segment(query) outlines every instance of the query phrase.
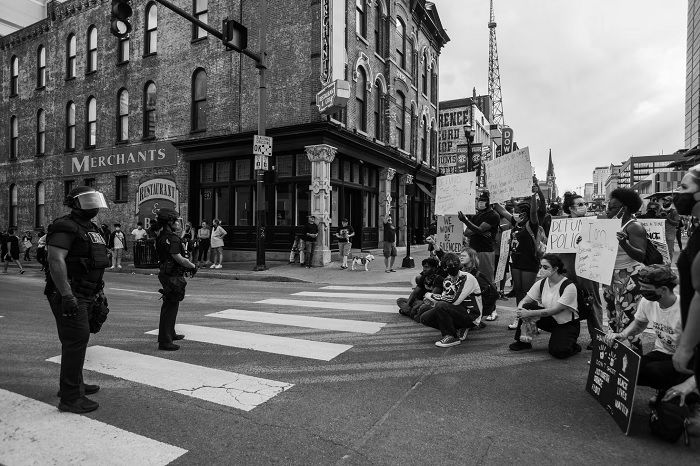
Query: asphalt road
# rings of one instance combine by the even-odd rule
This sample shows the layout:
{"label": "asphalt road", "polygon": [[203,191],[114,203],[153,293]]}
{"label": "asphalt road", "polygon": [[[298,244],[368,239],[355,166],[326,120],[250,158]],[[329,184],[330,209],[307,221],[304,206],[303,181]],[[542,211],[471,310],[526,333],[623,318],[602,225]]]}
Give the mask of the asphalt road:
{"label": "asphalt road", "polygon": [[[391,291],[321,289],[321,285],[199,279],[191,280],[177,320],[198,339],[219,338],[219,344],[185,338],[180,352],[158,352],[155,336],[145,333],[157,329],[160,304],[156,276],[108,274],[106,280],[111,312],[102,332],[91,337],[90,346],[117,354],[115,362],[85,373],[86,382],[101,384],[101,392],[91,397],[100,403],[98,411],[82,416],[52,414],[52,420],[100,421],[102,425],[182,449],[172,464],[506,464],[698,464],[700,438],[689,448],[659,442],[648,434],[646,402],[653,392],[645,388],[638,389],[632,433],[627,438],[597,402],[584,391],[589,351],[562,362],[546,354],[546,336],[539,337],[532,352],[514,353],[507,351],[513,333],[507,329],[509,312],[483,330],[471,333],[465,344],[444,350],[433,345],[440,335],[397,314],[379,311],[392,304]],[[54,321],[43,295],[43,277],[34,269],[23,275],[0,275],[0,403],[15,395],[56,406],[59,366],[46,360],[61,354]],[[228,404],[195,397],[193,392],[157,387],[185,380],[200,369],[253,377],[286,385],[248,410]],[[46,454],[46,444],[38,434],[18,453],[16,444],[46,420],[26,412],[24,429],[9,433],[0,411],[0,464],[29,464]],[[106,443],[84,443],[80,434],[51,447],[48,454],[72,456],[78,464],[91,464],[90,452],[104,450]],[[146,383],[108,374],[134,357],[148,361],[140,376],[148,378],[162,369],[169,371],[165,377]],[[259,303],[265,299],[326,301],[328,308]],[[339,322],[324,319],[360,320],[352,332],[327,329]],[[207,315],[231,309],[236,320]],[[138,450],[137,444],[122,445],[116,436],[111,447]],[[386,324],[375,332],[364,323]],[[189,363],[171,371],[167,363]],[[313,293],[351,293],[347,296],[317,295]],[[587,332],[583,329],[580,343],[587,346]],[[114,464],[125,463],[125,457],[112,457]],[[207,387],[215,398],[218,387]],[[266,336],[293,338],[274,341]],[[298,316],[298,323],[283,316]],[[144,447],[143,455],[156,452]],[[285,325],[275,322],[275,312]],[[318,347],[315,342],[333,344]]]}

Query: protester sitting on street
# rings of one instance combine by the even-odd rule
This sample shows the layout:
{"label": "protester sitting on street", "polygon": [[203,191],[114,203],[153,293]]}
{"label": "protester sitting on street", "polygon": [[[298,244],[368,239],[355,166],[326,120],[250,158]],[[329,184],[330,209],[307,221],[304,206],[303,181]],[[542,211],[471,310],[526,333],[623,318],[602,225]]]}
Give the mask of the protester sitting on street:
{"label": "protester sitting on street", "polygon": [[508,347],[513,351],[518,351],[533,348],[531,343],[521,341],[521,327],[524,320],[536,321],[537,327],[551,333],[548,348],[549,353],[556,358],[562,359],[567,358],[581,351],[581,346],[576,342],[580,332],[580,324],[578,320],[577,288],[573,281],[567,279],[565,275],[566,271],[560,258],[555,254],[545,254],[540,261],[539,280],[531,287],[527,294],[519,304],[516,314],[518,318],[518,325],[515,336],[515,342]]}
{"label": "protester sitting on street", "polygon": [[480,255],[473,249],[467,246],[460,255],[460,259],[462,264],[462,270],[471,274],[476,278],[479,285],[482,306],[481,307],[482,314],[475,322],[476,325],[474,330],[483,329],[487,325],[481,320],[486,316],[494,315],[499,294],[493,281],[489,280],[479,268]]}
{"label": "protester sitting on street", "polygon": [[682,330],[680,307],[680,301],[674,293],[674,289],[677,283],[677,277],[668,265],[650,265],[639,270],[637,278],[641,295],[633,321],[621,332],[609,332],[606,336],[606,343],[610,344],[615,340],[627,340],[634,336],[639,335],[651,324],[656,334],[653,351],[642,356],[638,376],[637,384],[641,386],[648,386],[664,392],[672,386],[676,385],[686,380],[689,376],[678,372],[673,368],[672,357],[675,352]]}
{"label": "protester sitting on street", "polygon": [[[441,330],[442,338],[434,344],[439,347],[449,347],[457,345],[466,339],[468,330],[475,327],[475,321],[481,316],[481,299],[478,281],[474,276],[461,270],[462,266],[459,255],[452,253],[446,253],[443,258],[442,263],[446,269],[447,275],[443,282],[443,290],[442,294],[428,293],[424,296],[424,302],[436,304],[421,315],[420,322],[427,326]],[[471,268],[471,264],[465,264],[466,267]]]}
{"label": "protester sitting on street", "polygon": [[422,271],[416,278],[416,285],[408,298],[397,298],[397,304],[399,308],[399,313],[411,318],[415,318],[423,304],[423,298],[426,293],[442,293],[442,285],[444,278],[439,272],[439,263],[437,259],[429,257],[422,261]]}

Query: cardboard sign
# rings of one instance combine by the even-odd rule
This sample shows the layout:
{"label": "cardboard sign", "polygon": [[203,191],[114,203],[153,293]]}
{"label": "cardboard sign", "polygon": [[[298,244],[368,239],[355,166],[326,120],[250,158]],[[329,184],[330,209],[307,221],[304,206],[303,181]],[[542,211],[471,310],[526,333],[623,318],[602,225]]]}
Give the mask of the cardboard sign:
{"label": "cardboard sign", "polygon": [[509,153],[485,162],[486,176],[487,187],[490,193],[490,199],[492,203],[501,203],[516,197],[528,197],[532,195],[532,187],[533,183],[532,174],[532,167],[530,161],[529,148],[526,147],[517,151]]}
{"label": "cardboard sign", "polygon": [[577,242],[581,239],[580,232],[586,220],[585,216],[576,218],[553,218],[551,224],[550,231],[547,243],[547,253],[575,253],[577,250]]}
{"label": "cardboard sign", "polygon": [[639,355],[627,347],[624,343],[616,341],[609,347],[604,341],[604,332],[595,329],[595,338],[592,344],[594,348],[592,354],[586,386],[586,390],[605,408],[625,434],[629,434],[633,410],[637,379],[641,359]]}
{"label": "cardboard sign", "polygon": [[662,255],[665,264],[670,264],[671,262],[668,247],[666,240],[665,219],[637,219],[645,228],[648,239],[652,241]]}
{"label": "cardboard sign", "polygon": [[577,276],[585,278],[607,285],[611,284],[617,252],[618,242],[616,234],[621,228],[621,219],[599,219],[586,217],[579,232],[580,238],[576,252],[575,268]]}
{"label": "cardboard sign", "polygon": [[464,234],[464,225],[459,219],[457,215],[446,215],[437,217],[437,226],[436,243],[445,253],[452,252],[460,254],[463,248]]}
{"label": "cardboard sign", "polygon": [[495,282],[498,283],[504,278],[506,265],[509,259],[510,241],[512,230],[506,230],[502,232],[499,259],[497,266],[495,277]]}
{"label": "cardboard sign", "polygon": [[466,214],[475,214],[476,184],[476,174],[473,172],[455,174],[436,177],[436,187],[435,210],[435,215],[455,215],[460,211]]}

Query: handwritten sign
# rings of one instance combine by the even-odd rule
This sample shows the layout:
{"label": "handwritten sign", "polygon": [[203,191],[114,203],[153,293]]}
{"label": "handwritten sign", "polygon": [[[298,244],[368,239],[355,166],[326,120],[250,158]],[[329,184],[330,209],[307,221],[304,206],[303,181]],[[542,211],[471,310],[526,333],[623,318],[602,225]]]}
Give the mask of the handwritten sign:
{"label": "handwritten sign", "polygon": [[547,253],[575,253],[577,250],[577,241],[581,238],[580,233],[582,226],[584,225],[585,217],[580,217],[576,218],[553,218],[551,224],[550,231],[547,243]]}
{"label": "handwritten sign", "polygon": [[644,227],[646,231],[648,239],[654,244],[661,254],[666,265],[671,263],[668,247],[666,240],[665,219],[637,219]]}
{"label": "handwritten sign", "polygon": [[486,180],[490,195],[491,202],[504,202],[514,197],[523,197],[532,195],[532,167],[530,161],[529,148],[526,147],[517,151],[509,153],[485,162],[486,176]]}
{"label": "handwritten sign", "polygon": [[593,349],[586,386],[586,390],[605,408],[625,434],[629,434],[640,362],[640,356],[621,342],[616,341],[609,347],[604,341],[604,333],[595,328],[595,337],[592,343]]}
{"label": "handwritten sign", "polygon": [[446,253],[451,252],[458,253],[462,252],[464,236],[464,225],[459,219],[457,215],[446,215],[437,217],[437,228],[436,241],[438,246]]}
{"label": "handwritten sign", "polygon": [[621,221],[617,219],[607,219],[585,218],[585,222],[583,223],[579,232],[581,240],[578,244],[576,255],[575,268],[577,276],[586,278],[607,285],[611,284],[617,252],[618,244],[616,233],[621,229]]}
{"label": "handwritten sign", "polygon": [[495,277],[495,282],[498,283],[504,278],[506,265],[509,259],[510,241],[512,230],[509,229],[502,232],[499,259],[497,266]]}
{"label": "handwritten sign", "polygon": [[476,182],[476,172],[468,172],[456,174],[440,176],[436,178],[436,186],[435,215],[454,215],[461,211],[465,214],[475,214]]}

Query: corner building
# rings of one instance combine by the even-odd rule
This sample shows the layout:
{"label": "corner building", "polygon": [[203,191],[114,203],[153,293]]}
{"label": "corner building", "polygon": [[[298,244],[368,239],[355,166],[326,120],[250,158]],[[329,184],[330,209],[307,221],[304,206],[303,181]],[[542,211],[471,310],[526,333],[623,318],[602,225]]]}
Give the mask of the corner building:
{"label": "corner building", "polygon": [[[225,49],[219,41],[154,1],[132,0],[132,33],[123,41],[109,34],[110,0],[69,0],[63,3],[49,1],[46,19],[0,39],[0,113],[0,202],[4,224],[26,230],[46,225],[64,211],[60,200],[76,185],[91,185],[105,193],[111,208],[97,219],[110,225],[119,221],[128,232],[137,221],[148,219],[156,207],[172,206],[194,224],[219,218],[229,234],[225,240],[227,260],[255,256],[256,191],[252,147],[258,116],[258,77],[253,60]],[[265,184],[266,249],[273,254],[287,252],[309,213],[315,215],[322,228],[316,260],[328,262],[339,220],[346,216],[357,232],[353,248],[377,248],[382,236],[381,216],[391,211],[399,228],[399,244],[406,244],[409,209],[414,241],[421,241],[432,217],[431,191],[436,175],[439,52],[448,40],[434,4],[419,0],[305,0],[301,2],[270,0],[263,18],[257,0],[175,0],[175,4],[216,28],[225,17],[234,19],[249,28],[248,50],[258,52],[258,26],[262,19],[267,26],[267,133],[274,141]],[[348,105],[327,116],[320,114],[315,101],[332,56],[343,65],[333,68],[333,75],[351,84]],[[407,196],[406,185],[415,184],[413,195]],[[343,41],[328,40],[330,30]]]}

